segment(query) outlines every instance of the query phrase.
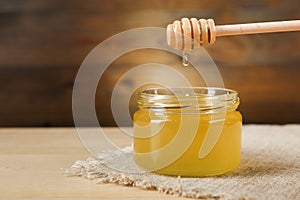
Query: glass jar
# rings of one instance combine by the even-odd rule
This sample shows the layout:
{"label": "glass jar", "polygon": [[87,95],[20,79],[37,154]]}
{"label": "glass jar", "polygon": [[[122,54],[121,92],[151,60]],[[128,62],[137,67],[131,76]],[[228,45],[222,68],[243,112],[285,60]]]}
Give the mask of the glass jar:
{"label": "glass jar", "polygon": [[198,87],[194,88],[157,88],[145,90],[139,93],[138,105],[140,109],[134,113],[134,154],[135,162],[142,168],[148,171],[160,174],[182,176],[210,176],[222,174],[233,170],[239,165],[241,158],[241,140],[242,118],[241,114],[236,110],[239,104],[239,98],[237,92],[232,90],[221,88],[215,88]]}

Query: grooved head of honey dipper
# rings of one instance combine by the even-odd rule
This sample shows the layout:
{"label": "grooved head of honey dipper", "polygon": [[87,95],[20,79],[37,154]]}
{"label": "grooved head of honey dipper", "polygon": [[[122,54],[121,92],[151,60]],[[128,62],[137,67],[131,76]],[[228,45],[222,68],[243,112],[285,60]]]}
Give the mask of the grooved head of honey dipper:
{"label": "grooved head of honey dipper", "polygon": [[167,26],[167,41],[168,45],[176,49],[185,51],[189,51],[200,46],[214,43],[216,37],[214,20],[210,19],[207,20],[203,19],[198,20],[195,18],[187,19],[189,18],[183,18],[179,21],[177,20]]}

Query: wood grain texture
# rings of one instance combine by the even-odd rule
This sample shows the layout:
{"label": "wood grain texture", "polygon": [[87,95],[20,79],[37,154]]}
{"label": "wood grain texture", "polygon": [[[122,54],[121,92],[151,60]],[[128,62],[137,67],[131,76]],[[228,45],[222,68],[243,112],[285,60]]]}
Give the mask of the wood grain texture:
{"label": "wood grain texture", "polygon": [[[30,129],[0,129],[0,160],[1,164],[0,169],[0,197],[3,199],[63,199],[67,198],[74,199],[90,199],[94,198],[101,199],[126,199],[130,200],[139,199],[180,199],[174,197],[161,194],[156,191],[146,191],[139,189],[120,186],[109,184],[97,184],[79,177],[64,177],[64,171],[72,165],[75,160],[82,159],[86,159],[89,155],[80,142],[75,130],[71,128],[63,128],[57,129],[53,128],[43,129]],[[117,129],[106,129],[111,137],[120,145],[127,144],[127,141],[119,138]]]}
{"label": "wood grain texture", "polygon": [[[93,48],[108,37],[131,28],[150,26],[163,27],[175,20],[184,17],[213,18],[217,24],[228,24],[279,20],[300,19],[299,8],[300,2],[296,0],[278,1],[280,0],[228,1],[206,0],[202,1],[194,0],[181,1],[177,0],[127,1],[116,0],[112,1],[106,0],[101,1],[91,0],[87,2],[76,0],[61,1],[55,0],[5,0],[0,2],[0,100],[1,104],[0,115],[0,126],[72,126],[72,88],[75,77],[81,63]],[[243,114],[245,123],[300,123],[300,81],[299,77],[300,67],[300,41],[299,32],[218,38],[214,45],[206,48],[216,63],[223,77],[225,86],[239,91],[241,102],[240,110]],[[192,85],[201,85],[201,78],[195,76],[192,69],[180,69],[180,61],[178,57],[161,52],[143,50],[122,56],[112,64],[101,79],[99,85],[105,85],[96,93],[96,107],[98,113],[103,113],[99,117],[101,125],[115,125],[110,109],[110,95],[115,84],[123,74],[136,65],[149,62],[163,63],[172,66],[191,78]],[[135,85],[135,80],[129,80],[124,85],[124,89]],[[131,101],[130,108],[132,114],[135,107],[135,103]]]}

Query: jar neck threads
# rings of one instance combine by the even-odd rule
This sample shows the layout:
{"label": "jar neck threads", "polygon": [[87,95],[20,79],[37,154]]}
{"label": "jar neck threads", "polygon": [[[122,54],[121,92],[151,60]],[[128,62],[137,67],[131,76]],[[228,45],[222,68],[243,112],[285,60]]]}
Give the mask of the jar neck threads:
{"label": "jar neck threads", "polygon": [[224,112],[228,112],[236,110],[239,104],[239,100],[238,93],[233,90],[223,88],[205,87],[190,87],[188,88],[153,88],[144,90],[139,93],[138,103],[139,109],[147,109],[155,111],[167,112],[178,113],[176,112],[187,113],[195,113],[206,114]]}

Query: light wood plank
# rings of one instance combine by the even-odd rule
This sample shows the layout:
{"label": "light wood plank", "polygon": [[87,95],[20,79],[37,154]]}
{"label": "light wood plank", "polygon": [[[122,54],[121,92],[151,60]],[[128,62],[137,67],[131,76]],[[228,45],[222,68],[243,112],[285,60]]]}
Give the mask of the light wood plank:
{"label": "light wood plank", "polygon": [[[75,177],[64,177],[64,170],[72,165],[75,160],[84,159],[89,155],[83,147],[78,138],[75,129],[70,128],[28,129],[2,129],[0,131],[0,194],[0,198],[6,199],[10,198],[19,199],[17,198],[44,199],[60,199],[64,198],[77,199],[89,198],[108,199],[177,199],[177,198],[158,193],[157,191],[146,191],[135,188],[126,187],[109,184],[96,184],[83,178]],[[114,135],[113,137],[117,136],[119,131],[116,129],[107,129],[108,133]],[[123,139],[119,139],[120,144],[127,141]]]}

